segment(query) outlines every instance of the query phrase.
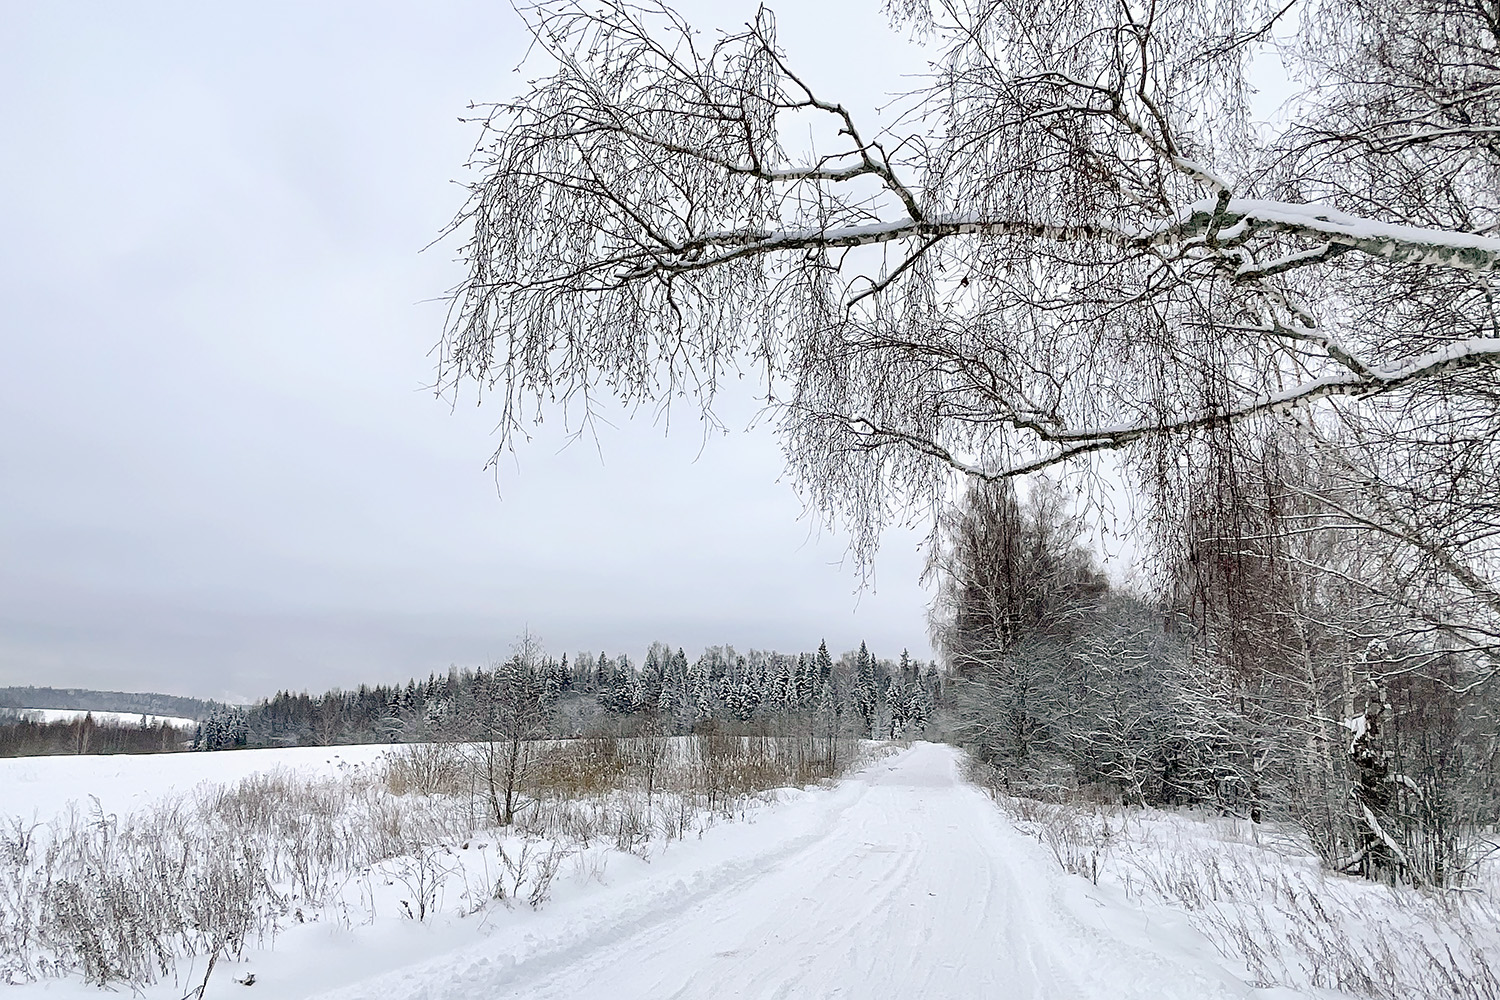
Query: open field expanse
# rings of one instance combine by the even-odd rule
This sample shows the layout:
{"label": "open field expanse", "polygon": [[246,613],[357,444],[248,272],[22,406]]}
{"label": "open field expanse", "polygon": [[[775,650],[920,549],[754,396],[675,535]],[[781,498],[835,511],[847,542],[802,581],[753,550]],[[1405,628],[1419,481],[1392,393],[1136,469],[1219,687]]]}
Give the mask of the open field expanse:
{"label": "open field expanse", "polygon": [[388,744],[243,750],[235,752],[134,755],[62,755],[0,759],[0,814],[45,821],[64,811],[70,802],[87,811],[96,799],[104,813],[126,813],[168,796],[184,795],[203,783],[232,784],[250,776],[283,769],[308,777],[331,777],[349,769],[372,765],[391,749]]}

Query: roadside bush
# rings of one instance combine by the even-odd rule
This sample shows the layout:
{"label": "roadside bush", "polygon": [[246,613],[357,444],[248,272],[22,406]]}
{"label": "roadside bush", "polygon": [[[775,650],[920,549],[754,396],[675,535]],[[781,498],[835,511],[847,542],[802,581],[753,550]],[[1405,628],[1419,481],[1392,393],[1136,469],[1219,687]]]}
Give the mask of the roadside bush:
{"label": "roadside bush", "polygon": [[1381,885],[1326,871],[1303,830],[1293,824],[1255,823],[1229,816],[1196,815],[1080,799],[1049,801],[1009,794],[1006,775],[990,765],[971,762],[970,777],[990,794],[1018,831],[1045,845],[1063,870],[1121,889],[1140,904],[1178,909],[1227,958],[1241,965],[1255,984],[1306,990],[1334,990],[1375,1000],[1421,997],[1442,1000],[1500,1000],[1500,980],[1492,958],[1500,952],[1500,912],[1493,901],[1500,877],[1488,869],[1480,893]]}

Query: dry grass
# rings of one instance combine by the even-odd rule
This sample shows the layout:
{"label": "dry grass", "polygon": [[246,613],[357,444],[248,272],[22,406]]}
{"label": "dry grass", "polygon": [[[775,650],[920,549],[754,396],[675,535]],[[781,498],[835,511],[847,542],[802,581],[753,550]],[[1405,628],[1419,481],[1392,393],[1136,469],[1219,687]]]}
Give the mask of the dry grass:
{"label": "dry grass", "polygon": [[320,920],[348,923],[375,918],[378,898],[393,893],[397,912],[419,921],[454,905],[469,913],[498,900],[540,905],[565,860],[600,845],[641,854],[653,843],[682,838],[746,809],[776,787],[805,784],[856,761],[853,744],[724,734],[684,738],[606,737],[530,743],[522,808],[513,827],[495,830],[475,767],[482,756],[459,744],[406,745],[395,749],[380,764],[321,779],[276,770],[121,816],[75,810],[40,826],[10,819],[0,829],[0,983],[78,974],[89,984],[143,986],[175,974],[181,960],[195,956],[240,956],[247,947],[268,947],[287,923]]}
{"label": "dry grass", "polygon": [[[1071,873],[1116,886],[1143,905],[1170,907],[1187,913],[1192,923],[1226,958],[1243,966],[1254,984],[1338,990],[1356,996],[1393,1000],[1419,997],[1446,1000],[1500,1000],[1494,956],[1500,955],[1500,914],[1490,893],[1433,892],[1376,884],[1323,871],[1300,830],[1230,818],[1195,816],[1126,808],[1102,802],[1041,801],[1006,794],[1002,777],[977,764],[970,776],[990,793],[1019,829],[1049,846],[1060,866]],[[1500,890],[1496,873],[1490,872],[1488,889]]]}

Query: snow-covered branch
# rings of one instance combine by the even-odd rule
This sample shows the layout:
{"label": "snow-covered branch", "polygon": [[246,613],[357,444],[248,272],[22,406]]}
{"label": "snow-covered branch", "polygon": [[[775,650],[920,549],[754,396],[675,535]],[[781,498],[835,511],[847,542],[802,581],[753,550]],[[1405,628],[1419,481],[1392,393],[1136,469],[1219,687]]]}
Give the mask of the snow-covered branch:
{"label": "snow-covered branch", "polygon": [[[895,511],[943,501],[954,472],[980,480],[1024,476],[1112,450],[1152,477],[1192,466],[1177,457],[1208,439],[1253,436],[1297,413],[1355,412],[1405,427],[1448,406],[1500,433],[1483,392],[1500,358],[1495,302],[1500,294],[1500,156],[1481,124],[1500,112],[1500,89],[1467,51],[1439,46],[1443,68],[1406,66],[1420,87],[1394,90],[1376,61],[1350,68],[1311,42],[1295,56],[1337,80],[1272,139],[1249,117],[1243,71],[1276,14],[1201,4],[1072,6],[1039,27],[1036,10],[984,1],[933,13],[934,69],[878,131],[846,104],[816,90],[780,43],[769,11],[709,43],[659,0],[591,6],[548,0],[527,10],[549,67],[523,95],[486,115],[470,202],[454,224],[470,273],[455,293],[438,378],[442,392],[476,382],[500,398],[503,449],[550,399],[590,400],[602,385],[629,404],[688,394],[710,408],[727,372],[754,366],[779,422],[791,469],[815,506],[850,521],[865,554]],[[1431,38],[1465,38],[1466,14],[1392,10],[1369,31],[1423,39],[1423,16],[1449,25]],[[1369,142],[1401,134],[1423,140],[1374,151]]]}

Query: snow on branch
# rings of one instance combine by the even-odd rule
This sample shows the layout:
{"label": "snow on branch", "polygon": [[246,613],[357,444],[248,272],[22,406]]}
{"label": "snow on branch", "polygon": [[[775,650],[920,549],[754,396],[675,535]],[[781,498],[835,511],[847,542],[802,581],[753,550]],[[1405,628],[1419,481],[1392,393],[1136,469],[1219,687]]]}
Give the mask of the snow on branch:
{"label": "snow on branch", "polygon": [[899,444],[938,460],[967,476],[990,481],[1025,476],[1097,451],[1120,449],[1139,440],[1231,424],[1259,414],[1289,410],[1316,400],[1339,395],[1373,395],[1456,368],[1500,366],[1500,338],[1475,339],[1443,347],[1405,361],[1318,378],[1233,408],[1206,411],[1175,419],[1071,429],[1052,423],[1012,414],[1005,422],[1036,435],[1039,440],[1064,446],[1016,464],[990,466],[976,459],[963,457],[932,439],[881,424],[867,416],[840,418],[865,449]]}
{"label": "snow on branch", "polygon": [[[1320,239],[1331,245],[1398,262],[1486,273],[1500,269],[1500,239],[1463,232],[1429,229],[1382,222],[1351,215],[1323,205],[1231,198],[1221,213],[1227,226],[1242,225],[1249,231],[1274,231]],[[1206,229],[1219,207],[1214,201],[1204,200],[1189,206],[1182,221],[1166,230],[1190,233]],[[1305,255],[1307,262],[1326,257],[1329,251],[1320,248]]]}
{"label": "snow on branch", "polygon": [[[790,467],[823,510],[869,525],[941,497],[955,472],[981,480],[1022,476],[1104,451],[1160,449],[1159,474],[1202,432],[1264,428],[1291,411],[1376,410],[1394,426],[1424,419],[1449,394],[1493,428],[1484,376],[1499,366],[1500,214],[1483,146],[1438,163],[1394,163],[1385,175],[1326,148],[1370,129],[1308,121],[1267,139],[1244,104],[1244,58],[1266,22],[1238,5],[1062,5],[1045,16],[1026,5],[956,5],[934,21],[933,69],[876,126],[814,87],[780,44],[768,9],[731,33],[700,33],[660,0],[546,0],[526,10],[545,70],[514,100],[485,107],[469,199],[453,225],[468,272],[454,292],[439,365],[440,392],[471,384],[500,398],[502,450],[553,403],[589,402],[606,390],[628,405],[690,396],[708,410],[729,373],[754,374],[778,420]],[[1436,109],[1411,108],[1410,121],[1440,123]],[[1489,140],[1450,125],[1448,142]],[[1342,397],[1361,406],[1319,406]]]}

